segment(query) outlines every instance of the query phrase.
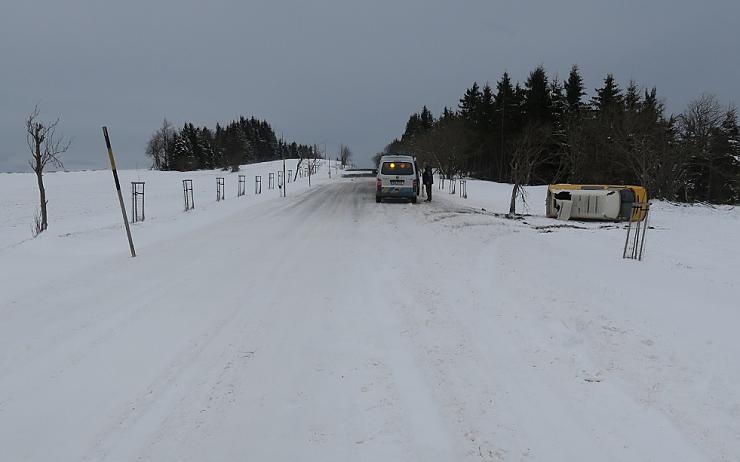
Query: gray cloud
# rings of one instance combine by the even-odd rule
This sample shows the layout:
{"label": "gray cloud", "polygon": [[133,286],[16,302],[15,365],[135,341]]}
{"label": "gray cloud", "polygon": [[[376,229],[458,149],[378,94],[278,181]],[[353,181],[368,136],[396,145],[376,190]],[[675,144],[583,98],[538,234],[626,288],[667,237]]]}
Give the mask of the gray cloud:
{"label": "gray cloud", "polygon": [[607,72],[613,72],[624,85],[632,77],[645,86],[656,85],[671,111],[679,112],[688,101],[704,92],[715,93],[723,101],[737,100],[740,65],[735,49],[740,40],[740,2],[718,0],[703,2],[680,0],[627,1],[581,0],[480,1],[391,0],[240,1],[218,0],[207,2],[180,0],[110,2],[88,0],[4,2],[0,24],[0,171],[27,169],[23,117],[39,101],[45,118],[62,117],[61,129],[75,141],[66,158],[66,168],[105,168],[106,160],[100,127],[108,124],[122,167],[148,166],[143,151],[147,138],[165,116],[179,125],[186,120],[210,125],[245,114],[267,119],[285,138],[307,143],[324,143],[334,152],[339,142],[349,144],[359,158],[368,158],[401,132],[409,114],[425,103],[436,113],[446,105],[453,106],[473,80],[495,82],[504,70],[520,81],[539,63],[563,78],[575,62],[581,67],[589,89],[595,88]]}

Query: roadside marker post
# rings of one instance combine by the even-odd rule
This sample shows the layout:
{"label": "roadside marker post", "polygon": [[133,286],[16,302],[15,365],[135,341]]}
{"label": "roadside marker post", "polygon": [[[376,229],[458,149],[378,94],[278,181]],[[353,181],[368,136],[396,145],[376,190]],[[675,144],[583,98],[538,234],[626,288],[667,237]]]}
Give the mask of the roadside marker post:
{"label": "roadside marker post", "polygon": [[131,234],[128,218],[126,212],[121,190],[114,157],[113,153],[107,128],[106,126],[102,127],[109,158],[109,159],[117,193],[127,236],[131,254],[132,257],[136,257],[136,254]]}

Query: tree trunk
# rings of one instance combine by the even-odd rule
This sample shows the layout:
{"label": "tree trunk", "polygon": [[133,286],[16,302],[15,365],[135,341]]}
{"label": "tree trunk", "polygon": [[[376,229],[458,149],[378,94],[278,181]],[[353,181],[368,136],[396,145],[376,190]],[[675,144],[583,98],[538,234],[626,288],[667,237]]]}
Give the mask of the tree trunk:
{"label": "tree trunk", "polygon": [[47,229],[48,225],[47,216],[47,203],[45,193],[45,189],[44,185],[41,171],[36,171],[37,181],[39,190],[40,200],[41,220],[41,224],[39,232],[42,232]]}
{"label": "tree trunk", "polygon": [[510,205],[509,214],[512,215],[516,214],[516,199],[519,187],[520,186],[516,183],[513,187],[511,197]]}
{"label": "tree trunk", "polygon": [[301,165],[302,164],[304,159],[301,157],[296,165],[293,182],[294,182],[297,180],[299,172]]}

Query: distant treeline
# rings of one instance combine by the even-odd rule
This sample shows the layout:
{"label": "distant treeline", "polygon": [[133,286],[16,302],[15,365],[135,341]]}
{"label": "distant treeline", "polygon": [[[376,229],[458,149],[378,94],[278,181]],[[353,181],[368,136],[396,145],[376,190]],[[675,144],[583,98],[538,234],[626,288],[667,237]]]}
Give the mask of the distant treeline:
{"label": "distant treeline", "polygon": [[169,170],[186,171],[202,169],[227,169],[238,171],[240,165],[275,160],[283,158],[314,158],[317,154],[315,147],[294,143],[286,143],[278,139],[267,121],[241,117],[225,126],[216,123],[215,129],[194,126],[191,122],[186,124],[178,131],[165,119],[162,125],[152,136],[147,145],[146,154],[152,161],[152,168],[159,170]]}
{"label": "distant treeline", "polygon": [[425,107],[409,119],[402,137],[389,144],[384,153],[409,153],[451,175],[470,175],[479,178],[518,184],[538,184],[558,182],[613,184],[638,184],[647,187],[652,197],[688,202],[737,203],[740,199],[740,133],[735,106],[724,106],[712,95],[704,95],[691,103],[681,115],[667,115],[655,88],[642,89],[632,80],[624,90],[609,74],[590,100],[583,100],[586,94],[579,68],[575,65],[564,83],[549,77],[541,65],[529,74],[523,87],[504,73],[494,89],[487,84],[481,89],[476,82],[465,93],[455,110],[448,108],[437,118]]}

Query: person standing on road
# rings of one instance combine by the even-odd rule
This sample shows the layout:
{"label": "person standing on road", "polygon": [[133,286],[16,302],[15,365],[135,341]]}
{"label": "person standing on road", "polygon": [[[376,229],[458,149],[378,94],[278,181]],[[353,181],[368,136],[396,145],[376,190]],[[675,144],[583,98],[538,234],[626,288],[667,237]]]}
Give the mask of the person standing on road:
{"label": "person standing on road", "polygon": [[431,202],[432,194],[433,174],[430,166],[426,164],[422,177],[423,183],[426,189],[427,197],[426,201]]}

